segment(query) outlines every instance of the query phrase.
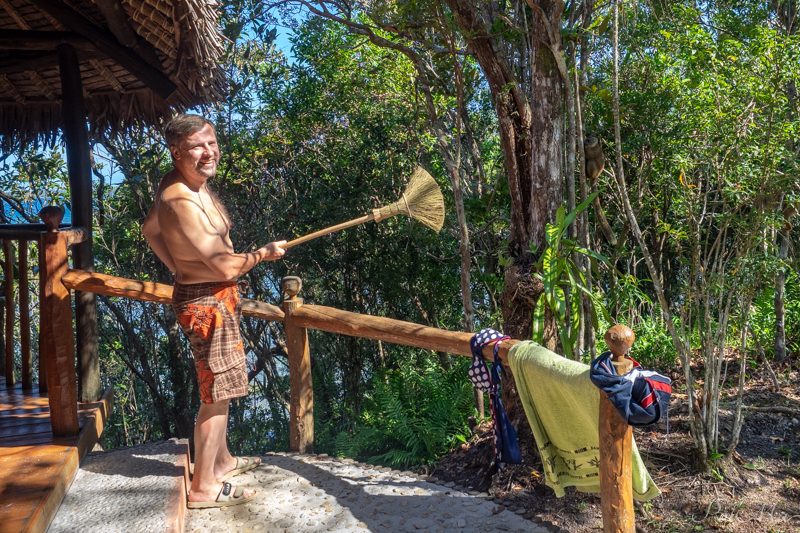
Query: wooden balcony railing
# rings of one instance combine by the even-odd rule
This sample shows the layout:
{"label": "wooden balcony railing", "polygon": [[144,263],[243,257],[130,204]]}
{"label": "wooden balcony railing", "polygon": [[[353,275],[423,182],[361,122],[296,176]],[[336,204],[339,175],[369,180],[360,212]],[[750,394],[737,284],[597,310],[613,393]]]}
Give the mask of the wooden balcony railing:
{"label": "wooden balcony railing", "polygon": [[[4,375],[6,383],[9,388],[15,385],[17,381],[16,339],[19,339],[20,380],[23,390],[30,390],[33,385],[33,376],[31,347],[32,343],[30,317],[30,279],[35,276],[34,267],[29,261],[31,244],[35,243],[39,260],[38,270],[40,279],[45,271],[44,237],[47,227],[45,223],[39,224],[0,224],[0,242],[2,242],[2,268],[3,276],[2,293],[3,301],[0,331],[0,344],[3,348],[0,352],[0,375]],[[86,240],[86,231],[80,228],[72,228],[65,224],[59,224],[66,248]],[[39,358],[39,392],[47,392],[46,368],[41,358]],[[15,331],[15,282],[18,296],[19,327],[18,338]],[[16,276],[14,271],[16,265]]]}
{"label": "wooden balcony railing", "polygon": [[[285,277],[280,284],[285,296],[282,309],[267,303],[243,299],[243,315],[265,320],[284,322],[290,375],[290,450],[311,454],[314,442],[313,394],[308,337],[308,328],[329,332],[384,341],[431,350],[470,356],[470,333],[448,331],[388,318],[363,315],[318,305],[306,305],[298,295],[303,285],[298,277]],[[53,431],[56,436],[77,433],[77,403],[75,399],[75,353],[69,290],[72,290],[167,304],[171,304],[173,288],[169,285],[125,279],[109,275],[68,269],[66,251],[68,245],[81,239],[83,234],[78,228],[58,231],[57,222],[49,221],[47,232],[40,234],[41,254],[44,258],[40,271],[41,295],[40,360],[45,360]],[[618,479],[624,471],[630,477],[630,429],[615,410],[601,409],[600,431],[601,453],[601,479]],[[633,533],[633,505],[631,485],[629,478],[627,483],[601,484],[604,514],[604,531]],[[513,340],[502,344],[499,351],[500,359],[507,365],[508,349],[517,342]],[[493,359],[492,347],[487,347],[483,354],[486,359]],[[614,420],[601,420],[617,416]]]}
{"label": "wooden balcony railing", "polygon": [[[0,224],[0,240],[2,248],[2,265],[3,281],[0,295],[3,299],[3,305],[0,313],[0,375],[4,376],[8,387],[14,386],[17,380],[15,348],[19,338],[21,371],[20,378],[22,390],[30,390],[33,385],[33,375],[31,349],[32,342],[30,322],[30,278],[35,275],[34,267],[29,263],[31,244],[36,244],[39,259],[43,257],[41,239],[42,233],[46,228],[45,224]],[[19,329],[18,338],[15,331],[15,281],[18,295]],[[39,382],[40,392],[46,392],[46,380],[42,377]],[[39,368],[39,375],[44,376],[45,368]],[[65,227],[65,232],[69,235],[72,230]],[[14,266],[18,267],[15,275]]]}

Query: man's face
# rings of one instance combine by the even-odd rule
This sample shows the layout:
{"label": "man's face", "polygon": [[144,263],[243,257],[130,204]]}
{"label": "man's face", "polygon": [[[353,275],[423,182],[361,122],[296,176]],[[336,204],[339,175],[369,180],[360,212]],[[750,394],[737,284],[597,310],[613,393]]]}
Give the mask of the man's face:
{"label": "man's face", "polygon": [[207,123],[201,130],[190,135],[183,139],[179,146],[171,146],[170,149],[174,159],[175,166],[184,176],[205,181],[215,175],[220,156],[219,149],[214,129]]}

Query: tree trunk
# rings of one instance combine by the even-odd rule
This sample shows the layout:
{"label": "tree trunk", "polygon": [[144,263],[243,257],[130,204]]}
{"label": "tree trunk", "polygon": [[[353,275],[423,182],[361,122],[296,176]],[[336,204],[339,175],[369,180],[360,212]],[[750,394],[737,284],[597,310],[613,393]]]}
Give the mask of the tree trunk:
{"label": "tree trunk", "polygon": [[[785,329],[785,307],[784,303],[785,289],[786,268],[781,268],[776,279],[774,310],[776,316],[774,349],[776,362],[781,362],[786,359]],[[776,13],[788,37],[794,36],[800,24],[798,17],[798,4],[796,0],[788,0],[775,3]],[[796,83],[793,79],[787,86],[786,91],[789,113],[789,121],[794,121],[794,104],[798,96]],[[779,261],[785,261],[788,256],[789,231],[785,229],[779,232],[779,250],[778,257]],[[786,145],[789,152],[794,152],[796,138],[790,138]]]}
{"label": "tree trunk", "polygon": [[[785,292],[786,268],[782,267],[779,271],[776,280],[776,284],[774,300],[775,328],[774,356],[776,362],[781,362],[785,360],[786,356],[785,323],[785,303],[784,305]],[[785,261],[788,256],[788,232],[781,231],[779,234],[779,247],[778,260]]]}
{"label": "tree trunk", "polygon": [[[531,33],[534,37],[529,62],[521,66],[527,72],[528,80],[515,79],[515,68],[501,52],[502,44],[495,42],[489,31],[493,23],[488,10],[481,12],[471,0],[446,0],[487,81],[494,101],[511,200],[509,253],[516,258],[514,265],[506,271],[502,308],[505,333],[517,339],[530,339],[532,332],[532,312],[544,286],[531,274],[538,255],[545,245],[545,224],[554,222],[556,210],[562,205],[564,180],[562,163],[564,138],[563,81],[554,55],[546,43],[560,51],[561,3],[542,0],[533,3],[542,13],[532,15]],[[524,420],[524,415],[511,373],[503,389],[503,401],[513,423]],[[544,339],[551,349],[555,349],[555,325],[551,317],[546,322]],[[530,82],[530,104],[520,82]],[[557,22],[552,41],[548,26],[553,19]]]}
{"label": "tree trunk", "polygon": [[[580,41],[580,70],[576,68],[574,97],[576,101],[576,107],[578,138],[576,139],[580,165],[580,204],[585,201],[589,193],[589,185],[586,177],[585,164],[585,153],[583,149],[584,135],[583,105],[584,101],[583,92],[579,90],[580,86],[586,86],[588,82],[588,65],[591,48],[587,33],[583,31]],[[593,359],[596,355],[594,326],[591,319],[592,303],[586,294],[582,294],[582,321],[584,330],[581,341],[584,350],[588,352],[588,356]],[[588,209],[582,212],[578,218],[578,238],[582,246],[587,249],[591,248],[589,236]],[[587,0],[583,6],[583,18],[582,25],[584,29],[590,28],[594,2]],[[590,260],[586,257],[581,257],[581,265],[584,270],[587,287],[591,289],[593,285],[593,277]]]}

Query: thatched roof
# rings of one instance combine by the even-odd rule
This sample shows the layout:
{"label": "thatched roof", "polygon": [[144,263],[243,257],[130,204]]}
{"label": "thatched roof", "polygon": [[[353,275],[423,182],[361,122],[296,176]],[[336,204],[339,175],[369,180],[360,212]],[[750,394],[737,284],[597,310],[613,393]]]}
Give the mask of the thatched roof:
{"label": "thatched roof", "polygon": [[219,64],[224,38],[217,28],[217,0],[0,0],[0,144],[7,148],[20,141],[53,140],[61,123],[61,80],[56,46],[65,43],[71,44],[77,52],[90,126],[94,131],[120,131],[137,121],[153,125],[160,125],[171,116],[174,108],[183,109],[213,102],[221,97],[225,84],[224,72]]}

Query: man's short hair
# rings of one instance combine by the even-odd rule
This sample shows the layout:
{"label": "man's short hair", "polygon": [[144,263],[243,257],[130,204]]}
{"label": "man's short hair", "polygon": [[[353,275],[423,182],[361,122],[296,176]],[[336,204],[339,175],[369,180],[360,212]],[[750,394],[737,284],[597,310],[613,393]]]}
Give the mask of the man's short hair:
{"label": "man's short hair", "polygon": [[168,147],[175,146],[179,148],[179,146],[183,139],[203,129],[206,125],[210,125],[215,132],[214,124],[204,117],[194,114],[179,114],[170,121],[165,128],[164,135]]}

